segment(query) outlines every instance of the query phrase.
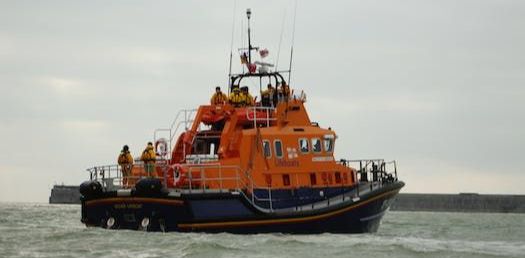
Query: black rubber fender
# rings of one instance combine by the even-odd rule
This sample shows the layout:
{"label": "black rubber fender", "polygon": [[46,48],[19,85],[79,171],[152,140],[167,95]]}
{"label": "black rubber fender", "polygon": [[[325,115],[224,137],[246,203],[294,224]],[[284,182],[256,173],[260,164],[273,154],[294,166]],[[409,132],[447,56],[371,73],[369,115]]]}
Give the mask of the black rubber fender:
{"label": "black rubber fender", "polygon": [[85,181],[80,185],[79,190],[80,194],[86,198],[90,198],[100,196],[102,193],[102,185],[97,181]]}
{"label": "black rubber fender", "polygon": [[140,196],[158,196],[162,195],[163,191],[163,185],[161,180],[157,178],[143,178],[138,181],[135,186],[134,193],[135,195]]}

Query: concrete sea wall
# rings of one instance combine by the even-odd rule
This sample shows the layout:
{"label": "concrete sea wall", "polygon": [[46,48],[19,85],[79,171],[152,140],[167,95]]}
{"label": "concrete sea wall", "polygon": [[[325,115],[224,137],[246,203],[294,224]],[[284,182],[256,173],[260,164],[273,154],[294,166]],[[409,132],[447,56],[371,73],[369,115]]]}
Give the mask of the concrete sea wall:
{"label": "concrete sea wall", "polygon": [[49,203],[52,204],[80,204],[80,199],[79,186],[78,186],[55,185],[51,191],[51,194],[49,198]]}
{"label": "concrete sea wall", "polygon": [[391,210],[404,211],[433,211],[456,212],[483,212],[506,213],[525,213],[525,195],[491,195],[470,193],[450,194],[427,194],[401,193],[396,198],[391,207]]}

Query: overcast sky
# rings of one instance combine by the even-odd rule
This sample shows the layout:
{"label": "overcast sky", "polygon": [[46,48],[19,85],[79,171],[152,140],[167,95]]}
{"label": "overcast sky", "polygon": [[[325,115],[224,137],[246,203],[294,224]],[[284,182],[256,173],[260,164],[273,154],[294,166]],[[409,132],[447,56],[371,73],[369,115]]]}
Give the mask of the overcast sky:
{"label": "overcast sky", "polygon": [[[525,1],[457,1],[298,1],[291,87],[307,92],[307,106],[312,120],[325,127],[331,126],[337,133],[336,153],[338,158],[374,158],[397,159],[400,178],[407,183],[404,192],[458,193],[463,192],[524,194],[525,112]],[[77,185],[88,178],[85,168],[114,163],[123,144],[128,144],[133,154],[138,154],[152,137],[153,129],[168,126],[179,109],[192,108],[208,102],[215,85],[225,86],[228,69],[234,1],[0,1],[0,142],[4,152],[0,156],[0,201],[47,202],[53,183],[61,183]],[[240,1],[236,3],[234,47],[242,47],[241,26],[246,8],[251,7],[253,12],[252,26],[254,44],[270,49],[269,61],[276,62],[279,53],[279,67],[284,70],[288,64],[293,22],[293,1]],[[235,56],[234,62],[237,69],[239,59]],[[283,35],[279,52],[281,30]]]}

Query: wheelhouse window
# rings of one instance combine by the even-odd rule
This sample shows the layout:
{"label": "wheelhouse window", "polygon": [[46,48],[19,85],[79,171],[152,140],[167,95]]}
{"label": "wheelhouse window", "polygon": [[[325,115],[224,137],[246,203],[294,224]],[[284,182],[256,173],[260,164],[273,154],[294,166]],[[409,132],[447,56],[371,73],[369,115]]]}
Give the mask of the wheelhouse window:
{"label": "wheelhouse window", "polygon": [[299,139],[299,148],[302,154],[303,153],[308,153],[309,151],[309,143],[308,139],[304,138],[300,138],[302,139]]}
{"label": "wheelhouse window", "polygon": [[312,149],[314,153],[318,153],[321,152],[321,142],[319,138],[314,138],[311,140],[312,144]]}
{"label": "wheelhouse window", "polygon": [[324,148],[325,152],[331,152],[333,151],[334,143],[334,139],[333,135],[326,135],[323,140],[324,142]]}
{"label": "wheelhouse window", "polygon": [[274,142],[275,156],[278,158],[282,158],[283,156],[282,144],[281,140],[275,140]]}
{"label": "wheelhouse window", "polygon": [[267,140],[263,140],[263,151],[264,155],[266,158],[270,158],[271,156],[271,151],[270,142]]}

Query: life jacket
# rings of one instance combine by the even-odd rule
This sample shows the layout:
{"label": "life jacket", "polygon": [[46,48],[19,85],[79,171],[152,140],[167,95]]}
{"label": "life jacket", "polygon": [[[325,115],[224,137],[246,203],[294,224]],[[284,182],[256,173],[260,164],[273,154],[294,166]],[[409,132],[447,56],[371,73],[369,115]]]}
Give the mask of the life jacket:
{"label": "life jacket", "polygon": [[252,96],[248,93],[246,94],[242,94],[243,96],[243,101],[242,99],[243,103],[242,104],[246,106],[253,106],[254,104],[254,100]]}
{"label": "life jacket", "polygon": [[242,105],[244,101],[244,97],[243,94],[234,92],[234,93],[231,94],[229,98],[230,103],[237,107]]}
{"label": "life jacket", "polygon": [[156,160],[156,155],[154,150],[153,147],[148,146],[143,152],[141,156],[141,160],[146,163],[153,162]]}
{"label": "life jacket", "polygon": [[127,152],[121,152],[121,153],[118,158],[118,164],[121,165],[127,164],[131,164],[133,163],[133,159],[129,151]]}
{"label": "life jacket", "polygon": [[219,93],[215,92],[211,99],[211,104],[214,105],[221,105],[225,104],[228,100],[227,96],[223,93],[221,92]]}

